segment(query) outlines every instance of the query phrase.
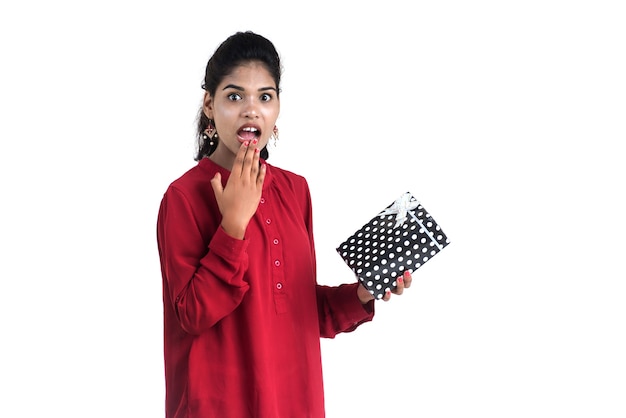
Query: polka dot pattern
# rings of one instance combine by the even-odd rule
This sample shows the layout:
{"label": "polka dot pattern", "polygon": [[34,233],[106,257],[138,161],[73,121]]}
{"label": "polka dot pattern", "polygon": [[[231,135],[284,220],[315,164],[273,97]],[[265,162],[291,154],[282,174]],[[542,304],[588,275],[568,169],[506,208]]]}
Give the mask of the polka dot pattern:
{"label": "polka dot pattern", "polygon": [[[450,243],[447,236],[427,211],[411,194],[407,193],[390,205],[337,247],[337,251],[361,282],[376,299],[381,299],[387,290],[392,291],[397,287],[396,279],[406,270],[412,273],[424,264]],[[397,204],[404,199],[404,205]],[[398,207],[406,208],[398,211]]]}

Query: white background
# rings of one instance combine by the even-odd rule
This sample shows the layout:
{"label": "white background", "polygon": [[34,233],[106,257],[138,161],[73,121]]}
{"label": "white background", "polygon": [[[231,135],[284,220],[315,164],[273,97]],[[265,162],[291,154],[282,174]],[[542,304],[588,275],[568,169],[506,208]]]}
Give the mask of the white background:
{"label": "white background", "polygon": [[[163,389],[161,281],[155,235],[157,208],[166,186],[194,164],[194,123],[202,95],[201,84],[206,61],[217,45],[236,30],[254,30],[272,39],[283,58],[284,70],[280,139],[269,162],[307,176],[312,191],[320,284],[337,284],[354,280],[334,250],[339,242],[404,191],[412,191],[441,225],[453,243],[416,273],[411,291],[377,306],[376,319],[354,332],[323,342],[328,417],[626,417],[626,328],[624,157],[626,101],[625,14],[619,1],[473,1],[402,2],[397,0],[348,2],[149,1],[65,2],[5,2],[0,8],[0,191],[0,262],[1,294],[0,417],[163,417]],[[371,358],[386,357],[376,367]]]}

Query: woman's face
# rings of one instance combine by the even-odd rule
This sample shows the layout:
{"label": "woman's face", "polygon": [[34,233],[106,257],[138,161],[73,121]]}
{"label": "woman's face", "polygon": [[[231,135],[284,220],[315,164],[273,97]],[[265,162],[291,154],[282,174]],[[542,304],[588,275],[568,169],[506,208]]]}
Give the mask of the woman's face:
{"label": "woman's face", "polygon": [[209,158],[222,167],[232,169],[235,156],[243,142],[257,139],[259,143],[255,146],[260,150],[266,145],[273,132],[280,109],[280,105],[277,88],[273,78],[262,63],[254,61],[237,66],[230,75],[226,76],[218,86],[214,98],[207,92],[204,99],[203,110],[207,117],[214,120],[216,129],[219,136],[218,146]]}

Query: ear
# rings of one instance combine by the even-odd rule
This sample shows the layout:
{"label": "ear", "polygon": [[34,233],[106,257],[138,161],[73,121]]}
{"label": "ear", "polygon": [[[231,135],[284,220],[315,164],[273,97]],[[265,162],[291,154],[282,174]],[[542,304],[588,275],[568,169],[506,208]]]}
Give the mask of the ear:
{"label": "ear", "polygon": [[213,100],[209,92],[205,92],[205,94],[203,100],[203,112],[208,119],[213,119]]}

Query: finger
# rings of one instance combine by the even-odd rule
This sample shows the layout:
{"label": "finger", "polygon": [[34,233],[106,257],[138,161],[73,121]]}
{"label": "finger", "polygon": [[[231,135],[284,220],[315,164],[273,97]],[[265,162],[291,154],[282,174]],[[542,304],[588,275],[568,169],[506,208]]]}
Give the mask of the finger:
{"label": "finger", "polygon": [[223,188],[221,180],[221,175],[218,171],[215,175],[210,181],[212,187],[217,198],[218,196],[218,198],[222,195],[223,191]]}
{"label": "finger", "polygon": [[386,291],[382,299],[382,300],[386,302],[390,300],[391,296],[391,291],[387,290],[389,291]]}
{"label": "finger", "polygon": [[407,271],[404,272],[403,278],[404,288],[408,288],[411,286],[412,282],[412,276],[411,272],[407,270]]}
{"label": "finger", "polygon": [[266,164],[264,164],[260,167],[259,172],[256,180],[258,188],[259,187],[262,187],[266,174],[267,169]]}
{"label": "finger", "polygon": [[403,293],[405,285],[404,287],[404,284],[403,277],[401,276],[396,279],[396,287],[393,291],[394,294],[400,295]]}
{"label": "finger", "polygon": [[255,147],[252,153],[252,160],[250,169],[251,181],[253,184],[257,181],[260,169],[259,164],[260,155],[260,151],[259,149]]}
{"label": "finger", "polygon": [[249,145],[249,141],[244,141],[241,145],[236,155],[232,170],[231,169],[231,174],[237,174],[241,175],[244,167],[245,157],[248,150]]}
{"label": "finger", "polygon": [[[244,180],[252,179],[250,181],[255,181],[258,174],[258,159],[257,155],[258,153],[256,146],[258,142],[255,138],[252,142],[246,141],[246,148],[244,157],[243,161],[242,172],[242,176]],[[255,160],[257,161],[256,166],[255,165]]]}

